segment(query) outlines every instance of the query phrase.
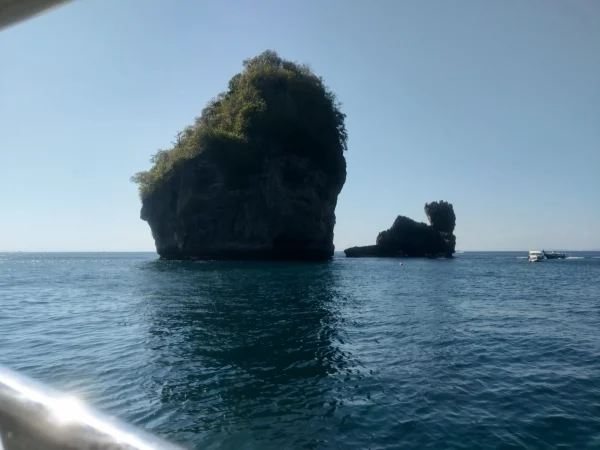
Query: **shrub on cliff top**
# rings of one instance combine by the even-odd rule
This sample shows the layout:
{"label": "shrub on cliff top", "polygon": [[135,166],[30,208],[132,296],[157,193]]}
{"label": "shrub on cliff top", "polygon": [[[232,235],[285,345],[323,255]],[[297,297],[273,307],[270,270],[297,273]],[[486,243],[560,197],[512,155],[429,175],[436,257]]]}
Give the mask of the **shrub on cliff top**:
{"label": "shrub on cliff top", "polygon": [[273,51],[266,51],[261,54],[243,62],[244,70],[229,81],[228,89],[209,102],[193,125],[189,126],[177,135],[173,148],[159,151],[152,158],[152,169],[135,174],[131,180],[139,184],[140,194],[143,198],[151,194],[157,186],[171,176],[175,167],[205,151],[210,152],[232,186],[242,186],[248,176],[259,171],[263,159],[270,151],[285,151],[310,158],[318,167],[332,177],[336,183],[343,184],[346,176],[346,166],[343,151],[347,149],[347,133],[344,122],[345,118],[333,92],[308,67],[282,59]]}
{"label": "shrub on cliff top", "polygon": [[433,228],[437,231],[451,233],[455,230],[456,218],[452,204],[445,201],[435,201],[430,203],[426,203],[424,209],[430,223]]}

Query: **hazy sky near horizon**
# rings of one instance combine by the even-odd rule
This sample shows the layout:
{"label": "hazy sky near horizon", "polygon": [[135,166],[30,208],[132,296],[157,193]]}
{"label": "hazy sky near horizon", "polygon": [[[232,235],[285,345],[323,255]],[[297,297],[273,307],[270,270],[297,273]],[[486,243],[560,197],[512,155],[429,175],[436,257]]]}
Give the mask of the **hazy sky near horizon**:
{"label": "hazy sky near horizon", "polygon": [[190,123],[210,99],[226,88],[228,80],[241,69],[242,60],[272,48],[283,57],[309,64],[342,100],[349,134],[348,178],[338,200],[335,249],[374,243],[377,232],[389,227],[399,213],[425,222],[423,203],[442,199],[453,202],[457,216],[457,248],[467,250],[519,250],[532,248],[599,249],[600,241],[600,3],[594,0],[562,1],[533,0],[430,2],[395,0],[220,1],[168,0],[79,0],[0,32],[0,251],[118,251],[155,250],[148,224],[139,219],[140,201],[129,176],[149,166],[149,158],[158,148],[168,148],[176,133]]}

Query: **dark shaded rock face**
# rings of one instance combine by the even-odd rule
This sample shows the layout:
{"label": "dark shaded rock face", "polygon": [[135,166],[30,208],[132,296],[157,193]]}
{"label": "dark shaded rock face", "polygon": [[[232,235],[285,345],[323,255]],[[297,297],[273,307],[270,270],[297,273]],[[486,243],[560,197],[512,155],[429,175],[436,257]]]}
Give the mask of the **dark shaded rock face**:
{"label": "dark shaded rock face", "polygon": [[424,209],[431,226],[437,231],[447,233],[453,233],[455,226],[456,218],[453,207],[450,203],[444,201],[436,202],[435,201],[431,203],[426,203]]}
{"label": "dark shaded rock face", "polygon": [[334,179],[315,166],[309,159],[292,154],[274,151],[264,159],[261,173],[251,177],[246,187],[233,189],[228,186],[218,165],[205,153],[176,168],[170,178],[159,186],[151,195],[143,199],[141,218],[149,223],[159,256],[170,259],[271,259],[322,260],[330,258],[334,252],[333,235],[337,198],[344,180]]}
{"label": "dark shaded rock face", "polygon": [[404,216],[398,216],[390,229],[380,232],[377,237],[375,245],[349,248],[344,251],[347,257],[367,257],[371,256],[382,257],[396,257],[400,256],[413,257],[435,257],[440,256],[451,257],[455,251],[455,237],[453,233],[455,225],[455,215],[452,205],[446,202],[434,202],[424,206],[431,225],[415,221]]}
{"label": "dark shaded rock face", "polygon": [[243,71],[232,77],[226,90],[210,101],[193,123],[178,134],[172,148],[158,151],[151,159],[152,167],[133,176],[132,180],[138,184],[142,201],[141,218],[149,223],[159,256],[171,259],[267,259],[324,260],[334,255],[333,234],[337,197],[346,179],[347,134],[344,115],[334,93],[308,67],[280,58],[275,52],[268,50],[243,62]]}

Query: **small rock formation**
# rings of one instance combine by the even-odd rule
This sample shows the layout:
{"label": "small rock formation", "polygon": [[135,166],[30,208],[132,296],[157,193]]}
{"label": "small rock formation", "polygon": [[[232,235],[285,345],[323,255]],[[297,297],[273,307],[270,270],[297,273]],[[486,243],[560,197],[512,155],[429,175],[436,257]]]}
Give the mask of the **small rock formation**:
{"label": "small rock formation", "polygon": [[169,259],[268,259],[323,260],[334,255],[333,234],[337,198],[346,179],[345,151],[347,140],[344,118],[334,95],[308,68],[282,59],[274,52],[267,51],[257,57],[244,61],[244,71],[231,79],[228,91],[221,94],[206,107],[195,123],[179,134],[173,149],[159,151],[152,160],[154,166],[148,171],[137,173],[132,180],[139,183],[142,202],[141,218],[149,223],[159,256]]}
{"label": "small rock formation", "polygon": [[425,204],[425,212],[431,225],[415,221],[405,216],[398,216],[390,229],[380,232],[377,237],[375,245],[348,248],[344,252],[347,257],[396,257],[400,256],[409,257],[437,257],[442,256],[451,257],[455,251],[456,238],[453,233],[456,219],[452,204],[443,201]]}

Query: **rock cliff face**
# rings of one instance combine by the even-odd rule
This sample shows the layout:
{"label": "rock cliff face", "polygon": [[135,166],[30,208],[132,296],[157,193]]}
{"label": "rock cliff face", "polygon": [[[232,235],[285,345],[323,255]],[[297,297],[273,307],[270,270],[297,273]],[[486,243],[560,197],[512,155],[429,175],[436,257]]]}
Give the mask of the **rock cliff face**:
{"label": "rock cliff face", "polygon": [[455,214],[451,204],[443,201],[425,204],[425,211],[430,221],[430,225],[418,222],[404,216],[398,216],[390,229],[380,232],[377,237],[375,245],[349,248],[344,251],[347,257],[396,257],[400,256],[409,257],[435,257],[440,256],[451,257],[455,251],[455,237],[453,233],[455,225]]}
{"label": "rock cliff face", "polygon": [[346,165],[344,152],[347,148],[347,135],[344,123],[345,118],[333,93],[308,67],[281,59],[275,52],[267,51],[244,62],[244,70],[231,79],[227,90],[212,100],[193,124],[177,135],[173,148],[159,151],[152,158],[152,169],[135,174],[132,180],[139,184],[142,203],[141,218],[149,223],[159,256],[171,259],[269,259],[324,260],[334,255],[333,234],[337,198],[346,179]]}
{"label": "rock cliff face", "polygon": [[334,252],[333,235],[337,198],[342,186],[315,166],[309,159],[275,151],[264,160],[261,173],[251,177],[245,189],[229,189],[218,165],[203,153],[175,170],[171,178],[143,200],[141,218],[149,223],[159,256],[170,259],[275,259],[320,260],[330,258]]}

